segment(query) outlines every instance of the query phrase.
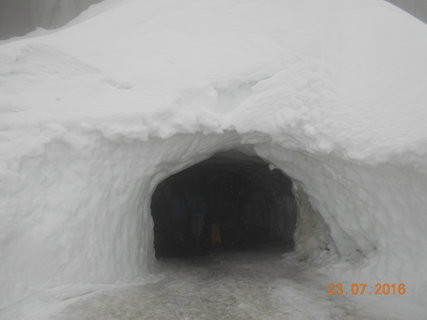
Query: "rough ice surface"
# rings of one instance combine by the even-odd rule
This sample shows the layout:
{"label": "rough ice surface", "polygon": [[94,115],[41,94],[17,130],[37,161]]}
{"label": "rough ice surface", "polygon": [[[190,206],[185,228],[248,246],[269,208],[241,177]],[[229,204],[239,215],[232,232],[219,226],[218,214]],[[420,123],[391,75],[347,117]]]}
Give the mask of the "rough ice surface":
{"label": "rough ice surface", "polygon": [[[137,281],[145,283],[155,266],[150,198],[158,183],[172,174],[201,161],[220,151],[243,150],[256,154],[292,177],[299,206],[295,258],[324,275],[315,278],[324,286],[330,281],[345,283],[405,283],[409,291],[405,296],[359,299],[368,306],[374,301],[378,310],[384,307],[396,318],[422,319],[426,318],[427,258],[427,161],[427,26],[381,0],[265,1],[257,0],[179,1],[166,0],[156,1],[116,0],[92,8],[89,16],[56,32],[9,41],[0,45],[0,313],[5,319],[44,319],[85,294]],[[287,291],[286,281],[277,277],[277,292]],[[320,297],[319,310],[329,307]],[[289,263],[284,255],[283,268]]]}

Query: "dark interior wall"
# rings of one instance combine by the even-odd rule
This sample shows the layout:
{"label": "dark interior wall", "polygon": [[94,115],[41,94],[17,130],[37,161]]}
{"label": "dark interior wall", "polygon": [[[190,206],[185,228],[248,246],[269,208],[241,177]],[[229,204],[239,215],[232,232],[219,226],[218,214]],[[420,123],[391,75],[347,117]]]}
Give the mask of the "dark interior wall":
{"label": "dark interior wall", "polygon": [[209,159],[173,175],[160,183],[153,195],[151,207],[154,224],[154,244],[157,256],[174,256],[204,253],[215,248],[245,248],[262,243],[273,242],[287,249],[294,247],[293,236],[296,220],[296,202],[292,193],[292,181],[278,169],[270,170],[269,165],[257,157],[249,156],[236,152],[227,152],[218,154]]}

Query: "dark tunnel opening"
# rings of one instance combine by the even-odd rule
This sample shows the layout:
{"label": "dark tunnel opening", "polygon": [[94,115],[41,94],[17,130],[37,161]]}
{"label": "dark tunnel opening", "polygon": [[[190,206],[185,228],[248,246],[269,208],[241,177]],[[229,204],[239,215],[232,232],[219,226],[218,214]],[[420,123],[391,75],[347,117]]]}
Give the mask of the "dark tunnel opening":
{"label": "dark tunnel opening", "polygon": [[232,249],[247,249],[262,245],[273,245],[284,251],[293,250],[297,208],[295,198],[292,192],[292,180],[277,168],[270,169],[270,165],[261,158],[236,151],[228,151],[216,154],[210,158],[173,175],[161,182],[153,193],[151,204],[151,211],[154,222],[154,246],[156,257],[181,257],[208,254],[213,251]]}

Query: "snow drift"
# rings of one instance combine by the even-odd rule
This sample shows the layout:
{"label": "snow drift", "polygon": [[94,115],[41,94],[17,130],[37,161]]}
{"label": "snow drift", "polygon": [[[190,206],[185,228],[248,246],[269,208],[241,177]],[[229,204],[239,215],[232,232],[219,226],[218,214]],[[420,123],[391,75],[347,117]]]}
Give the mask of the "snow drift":
{"label": "snow drift", "polygon": [[304,260],[326,263],[340,281],[405,282],[411,289],[410,301],[420,303],[427,284],[426,217],[427,197],[427,59],[427,26],[384,2],[375,0],[233,1],[164,1],[111,1],[109,10],[58,32],[3,44],[0,48],[0,258],[0,309],[47,288],[84,284],[125,282],[146,275],[153,262],[153,224],[150,212],[150,202],[153,191],[163,179],[220,151],[238,150],[261,157],[292,178],[299,207],[295,237],[296,253]]}
{"label": "snow drift", "polygon": [[[20,36],[33,31],[38,28],[49,29],[55,29],[63,26],[78,16],[91,5],[103,1],[107,6],[110,1],[104,0],[2,0],[0,3],[0,39],[7,39],[13,37]],[[427,3],[423,0],[386,0],[397,6],[425,22],[427,21]],[[92,10],[87,11],[76,20],[78,21],[92,15]],[[100,7],[99,5],[93,12],[100,12]]]}

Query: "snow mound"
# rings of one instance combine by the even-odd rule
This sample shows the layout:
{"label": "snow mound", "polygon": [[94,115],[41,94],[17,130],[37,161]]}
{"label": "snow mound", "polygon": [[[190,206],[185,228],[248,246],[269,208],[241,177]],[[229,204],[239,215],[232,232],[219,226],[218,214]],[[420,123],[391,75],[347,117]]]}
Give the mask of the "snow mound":
{"label": "snow mound", "polygon": [[58,32],[1,44],[0,53],[0,309],[42,289],[76,284],[125,282],[146,275],[154,257],[150,198],[157,184],[167,177],[220,151],[239,149],[250,150],[288,174],[294,181],[300,205],[300,221],[311,221],[314,230],[298,229],[296,237],[297,253],[315,260],[323,255],[324,243],[333,244],[338,260],[326,259],[339,279],[395,283],[404,282],[411,288],[410,301],[420,303],[426,287],[427,247],[427,125],[427,26],[383,1],[372,0],[278,1],[245,0],[191,1],[146,1],[126,0]]}

